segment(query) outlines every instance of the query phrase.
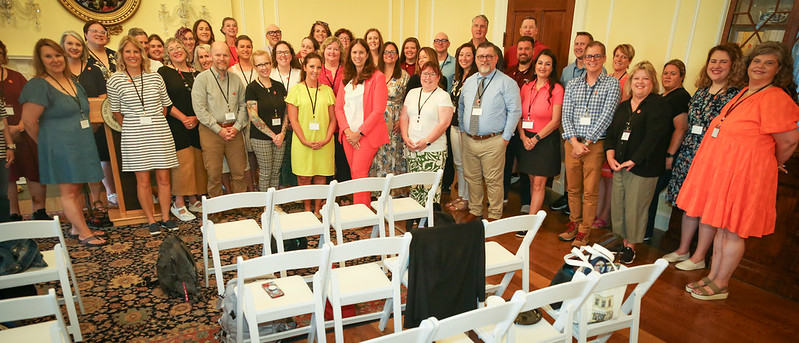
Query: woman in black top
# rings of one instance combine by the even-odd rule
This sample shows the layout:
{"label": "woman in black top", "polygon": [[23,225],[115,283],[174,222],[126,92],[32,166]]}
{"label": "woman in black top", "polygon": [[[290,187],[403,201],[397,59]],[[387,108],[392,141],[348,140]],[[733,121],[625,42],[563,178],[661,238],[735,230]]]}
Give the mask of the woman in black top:
{"label": "woman in black top", "polygon": [[671,116],[668,104],[658,93],[657,77],[654,67],[646,60],[635,65],[632,71],[632,75],[626,84],[623,91],[633,96],[617,106],[613,120],[607,131],[605,145],[606,157],[611,168],[614,172],[613,179],[611,207],[611,216],[613,231],[623,237],[625,246],[620,256],[620,262],[627,264],[632,263],[635,257],[634,245],[643,242],[646,225],[646,211],[651,201],[658,178],[665,170],[665,159],[671,131]]}
{"label": "woman in black top", "polygon": [[678,59],[674,59],[667,62],[664,66],[662,74],[663,96],[668,103],[671,111],[672,124],[671,128],[672,132],[666,156],[666,170],[658,179],[653,198],[648,211],[648,219],[645,240],[649,240],[653,234],[655,218],[657,214],[659,195],[668,185],[670,181],[672,173],[672,165],[688,129],[688,111],[691,94],[683,88],[683,84],[686,68],[683,62]]}
{"label": "woman in black top", "polygon": [[286,104],[284,100],[287,93],[282,83],[271,79],[270,78],[272,60],[268,52],[261,50],[256,50],[252,55],[252,61],[258,75],[255,81],[250,83],[246,88],[245,95],[251,125],[250,132],[250,141],[259,166],[259,190],[265,192],[271,187],[278,188],[280,174],[285,147],[284,141],[288,124],[286,117]]}
{"label": "woman in black top", "polygon": [[[207,178],[202,156],[198,127],[199,122],[192,107],[191,90],[195,77],[198,73],[188,62],[189,51],[178,38],[169,38],[166,42],[165,66],[159,68],[158,72],[164,80],[167,92],[173,104],[169,109],[169,114],[166,118],[172,134],[179,164],[180,166],[171,170],[172,186],[172,192],[175,197],[175,202],[170,211],[180,220],[187,221],[196,218],[191,212],[202,212],[199,195],[207,193]],[[183,196],[189,196],[188,208]]]}
{"label": "woman in black top", "polygon": [[458,100],[460,96],[461,90],[467,78],[478,72],[475,60],[475,50],[472,44],[469,42],[460,46],[456,51],[456,61],[455,72],[450,93],[451,99],[455,108],[450,128],[449,143],[451,147],[454,165],[457,173],[458,183],[458,197],[452,200],[446,205],[450,211],[462,211],[468,209],[468,190],[466,182],[463,175],[463,166],[461,158],[461,131],[459,127],[458,116]]}

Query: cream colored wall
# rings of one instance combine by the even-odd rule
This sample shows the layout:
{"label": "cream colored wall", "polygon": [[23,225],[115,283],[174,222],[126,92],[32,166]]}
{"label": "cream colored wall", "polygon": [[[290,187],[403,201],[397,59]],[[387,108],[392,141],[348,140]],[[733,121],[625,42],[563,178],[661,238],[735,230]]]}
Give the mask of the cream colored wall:
{"label": "cream colored wall", "polygon": [[707,53],[720,39],[720,33],[723,27],[729,0],[684,0],[662,1],[618,0],[578,0],[575,9],[575,19],[572,32],[585,31],[591,32],[595,39],[603,42],[607,48],[608,59],[605,68],[612,71],[611,60],[612,51],[617,44],[627,43],[632,44],[636,52],[633,64],[648,59],[660,72],[664,63],[673,58],[682,59],[686,66],[685,88],[691,92],[695,91],[694,82],[704,63]]}

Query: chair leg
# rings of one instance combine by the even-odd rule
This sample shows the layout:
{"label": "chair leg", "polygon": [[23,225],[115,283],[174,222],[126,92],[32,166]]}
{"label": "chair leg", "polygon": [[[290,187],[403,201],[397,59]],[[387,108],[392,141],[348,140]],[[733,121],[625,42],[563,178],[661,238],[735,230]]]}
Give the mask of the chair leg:
{"label": "chair leg", "polygon": [[334,330],[335,334],[336,342],[344,342],[343,329],[343,319],[341,309],[341,304],[339,300],[335,299],[331,304],[333,309],[334,323]]}
{"label": "chair leg", "polygon": [[[496,295],[502,297],[506,289],[515,273],[515,271],[513,271],[505,274],[501,282],[497,291]],[[527,292],[527,289],[523,291]]]}
{"label": "chair leg", "polygon": [[[72,286],[75,290],[75,294],[81,311],[81,315],[85,315],[85,309],[80,292],[77,281],[72,264],[71,264],[70,260],[65,257],[65,262],[71,278]],[[69,254],[65,249],[64,254]]]}
{"label": "chair leg", "polygon": [[82,341],[82,336],[80,327],[74,302],[75,302],[66,270],[66,261],[63,256],[57,256],[60,254],[56,253],[56,262],[58,266],[58,272],[60,285],[63,293],[65,305],[66,306],[69,319],[69,325],[67,328],[69,333],[73,335],[74,341],[78,342]]}
{"label": "chair leg", "polygon": [[389,228],[388,232],[390,237],[394,237],[395,235],[395,223],[393,217],[389,217],[388,220]]}
{"label": "chair leg", "polygon": [[204,268],[205,288],[209,287],[209,276],[208,269],[209,271],[208,260],[208,250],[207,243],[203,237],[203,256]]}
{"label": "chair leg", "polygon": [[392,307],[392,303],[391,299],[386,299],[384,305],[384,307],[382,313],[380,317],[379,325],[378,327],[381,332],[386,330],[388,319],[389,319]]}
{"label": "chair leg", "polygon": [[401,298],[398,291],[392,299],[393,304],[394,326],[394,332],[397,333],[402,331],[402,309]]}
{"label": "chair leg", "polygon": [[312,343],[314,340],[316,336],[316,315],[314,314],[313,313],[309,324],[310,329],[307,336],[307,341],[308,343]]}
{"label": "chair leg", "polygon": [[[604,343],[608,341],[611,336],[613,332],[609,332],[611,333],[608,333],[597,336],[597,338],[591,342],[593,342]],[[630,342],[635,342],[633,341],[633,337],[631,334],[630,338]]]}
{"label": "chair leg", "polygon": [[215,275],[218,292],[218,294],[221,298],[224,294],[224,289],[225,285],[221,263],[221,259],[219,255],[218,251],[212,251],[212,256],[214,267],[214,275]]}

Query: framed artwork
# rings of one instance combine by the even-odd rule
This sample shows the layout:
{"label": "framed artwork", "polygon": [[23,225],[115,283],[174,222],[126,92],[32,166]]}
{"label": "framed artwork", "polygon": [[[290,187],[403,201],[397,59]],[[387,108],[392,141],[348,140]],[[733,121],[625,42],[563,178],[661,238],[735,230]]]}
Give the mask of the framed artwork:
{"label": "framed artwork", "polygon": [[71,13],[84,21],[93,20],[99,21],[110,28],[112,26],[116,26],[128,19],[133,15],[138,8],[141,0],[59,0],[60,3]]}

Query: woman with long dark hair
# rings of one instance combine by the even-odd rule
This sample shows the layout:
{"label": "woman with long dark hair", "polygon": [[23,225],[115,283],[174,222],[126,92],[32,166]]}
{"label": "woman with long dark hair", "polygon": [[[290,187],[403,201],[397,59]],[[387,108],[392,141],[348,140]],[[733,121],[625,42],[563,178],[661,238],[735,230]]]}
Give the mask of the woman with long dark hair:
{"label": "woman with long dark hair", "polygon": [[406,160],[403,156],[404,145],[400,129],[400,117],[406,85],[410,76],[398,66],[398,47],[392,42],[386,42],[382,48],[382,57],[377,66],[386,76],[387,81],[388,101],[384,115],[389,137],[389,143],[379,147],[370,171],[370,176],[383,177],[390,173],[396,175],[405,173],[407,169]]}
{"label": "woman with long dark hair", "polygon": [[450,95],[452,101],[455,108],[450,126],[450,136],[453,155],[453,161],[456,170],[458,182],[457,198],[453,199],[446,205],[450,211],[463,211],[468,209],[468,186],[464,178],[462,159],[461,136],[461,132],[458,120],[458,100],[460,96],[461,90],[466,80],[478,71],[475,59],[475,47],[469,42],[458,47],[455,56],[457,60]]}

